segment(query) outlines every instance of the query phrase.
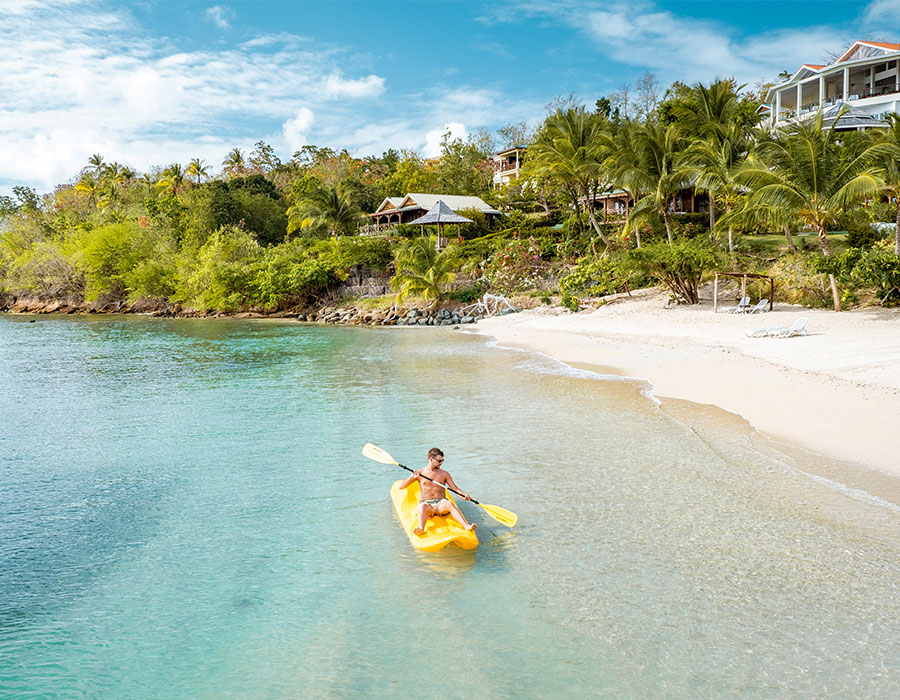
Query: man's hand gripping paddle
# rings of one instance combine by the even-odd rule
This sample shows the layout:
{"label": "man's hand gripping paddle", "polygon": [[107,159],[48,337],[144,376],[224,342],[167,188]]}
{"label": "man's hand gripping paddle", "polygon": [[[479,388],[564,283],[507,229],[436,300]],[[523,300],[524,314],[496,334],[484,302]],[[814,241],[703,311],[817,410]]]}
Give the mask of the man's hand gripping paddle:
{"label": "man's hand gripping paddle", "polygon": [[[489,516],[506,526],[511,527],[515,526],[518,518],[516,514],[508,510],[498,506],[485,504],[471,498],[471,502],[479,506],[487,512]],[[394,460],[392,456],[384,450],[371,443],[367,443],[362,449],[362,454],[368,458],[380,463],[396,465],[414,474],[414,470],[407,467]],[[446,489],[462,497],[463,494],[443,484],[438,484]],[[434,480],[421,474],[419,476],[433,482]]]}

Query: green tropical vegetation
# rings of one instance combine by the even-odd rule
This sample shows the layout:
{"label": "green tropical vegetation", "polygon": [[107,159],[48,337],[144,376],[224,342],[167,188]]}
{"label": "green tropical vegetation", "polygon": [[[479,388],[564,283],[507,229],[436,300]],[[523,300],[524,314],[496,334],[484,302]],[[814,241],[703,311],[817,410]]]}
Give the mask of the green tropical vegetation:
{"label": "green tropical vegetation", "polygon": [[[269,144],[259,141],[252,150],[230,149],[217,169],[200,158],[164,165],[143,174],[95,153],[71,180],[42,195],[22,185],[0,199],[0,294],[106,301],[122,309],[138,301],[199,311],[282,310],[317,304],[337,293],[350,275],[387,279],[395,293],[385,303],[421,301],[429,305],[468,301],[487,291],[558,301],[576,310],[583,299],[659,284],[679,303],[697,303],[700,286],[715,269],[773,275],[779,300],[837,309],[860,304],[900,305],[900,117],[890,114],[887,127],[863,133],[832,131],[819,116],[771,133],[760,125],[759,97],[730,80],[671,86],[660,95],[651,76],[644,76],[631,102],[627,91],[599,98],[592,109],[571,98],[557,99],[533,131],[524,122],[461,139],[445,135],[439,161],[402,149],[365,157],[309,145],[282,162]],[[474,222],[460,227],[460,241],[442,252],[435,237],[409,225],[371,231],[366,216],[385,198],[412,192],[477,195],[504,214],[490,226],[481,212],[460,211]],[[497,149],[528,143],[522,175],[518,180],[494,189],[490,157]],[[626,215],[610,214],[598,194],[611,191],[634,202]],[[707,198],[706,212],[680,213],[674,203],[684,193]]]}

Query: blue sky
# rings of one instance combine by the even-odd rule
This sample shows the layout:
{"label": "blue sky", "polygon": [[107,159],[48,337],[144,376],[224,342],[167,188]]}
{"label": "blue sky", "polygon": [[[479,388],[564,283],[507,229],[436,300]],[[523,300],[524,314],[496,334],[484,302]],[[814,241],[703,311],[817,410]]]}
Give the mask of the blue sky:
{"label": "blue sky", "polygon": [[550,99],[573,93],[587,105],[651,70],[664,87],[674,80],[709,82],[718,76],[733,76],[750,86],[807,62],[823,62],[857,38],[900,41],[900,0],[860,2],[696,2],[561,0],[346,2],[291,1],[183,2],[72,0],[0,0],[0,194],[21,183],[45,191],[74,178],[93,152],[141,170],[202,157],[216,169],[232,147],[250,150],[258,139],[267,141],[284,160],[304,144],[345,148],[358,155],[379,154],[392,146],[434,155],[445,130],[463,136],[483,126],[493,130],[511,122],[540,120]]}

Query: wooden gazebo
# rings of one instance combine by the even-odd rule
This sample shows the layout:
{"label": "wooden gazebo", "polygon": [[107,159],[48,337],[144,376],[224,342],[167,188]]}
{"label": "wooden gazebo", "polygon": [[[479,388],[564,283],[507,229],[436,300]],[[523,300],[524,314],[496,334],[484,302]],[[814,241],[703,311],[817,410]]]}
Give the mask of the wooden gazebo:
{"label": "wooden gazebo", "polygon": [[714,313],[717,312],[718,286],[719,276],[725,277],[738,278],[741,280],[741,299],[746,295],[747,279],[768,279],[770,288],[769,297],[769,311],[773,311],[774,297],[774,280],[771,276],[762,274],[752,273],[720,272],[715,272],[714,287],[713,297]]}

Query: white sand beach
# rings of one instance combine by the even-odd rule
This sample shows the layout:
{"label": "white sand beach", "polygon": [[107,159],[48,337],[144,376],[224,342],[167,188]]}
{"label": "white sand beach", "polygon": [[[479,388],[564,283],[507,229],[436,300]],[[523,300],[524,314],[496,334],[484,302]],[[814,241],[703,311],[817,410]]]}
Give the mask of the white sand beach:
{"label": "white sand beach", "polygon": [[[709,299],[696,306],[664,307],[666,295],[644,289],[631,297],[621,297],[593,311],[574,314],[546,307],[480,321],[476,331],[494,337],[503,345],[541,352],[567,363],[592,366],[602,372],[650,381],[657,396],[677,398],[717,406],[746,418],[753,426],[770,437],[824,455],[855,461],[900,475],[900,312],[882,309],[836,312],[776,304],[772,312],[752,315],[715,312]],[[747,338],[746,330],[790,325],[799,317],[808,317],[808,335],[790,338]]]}

